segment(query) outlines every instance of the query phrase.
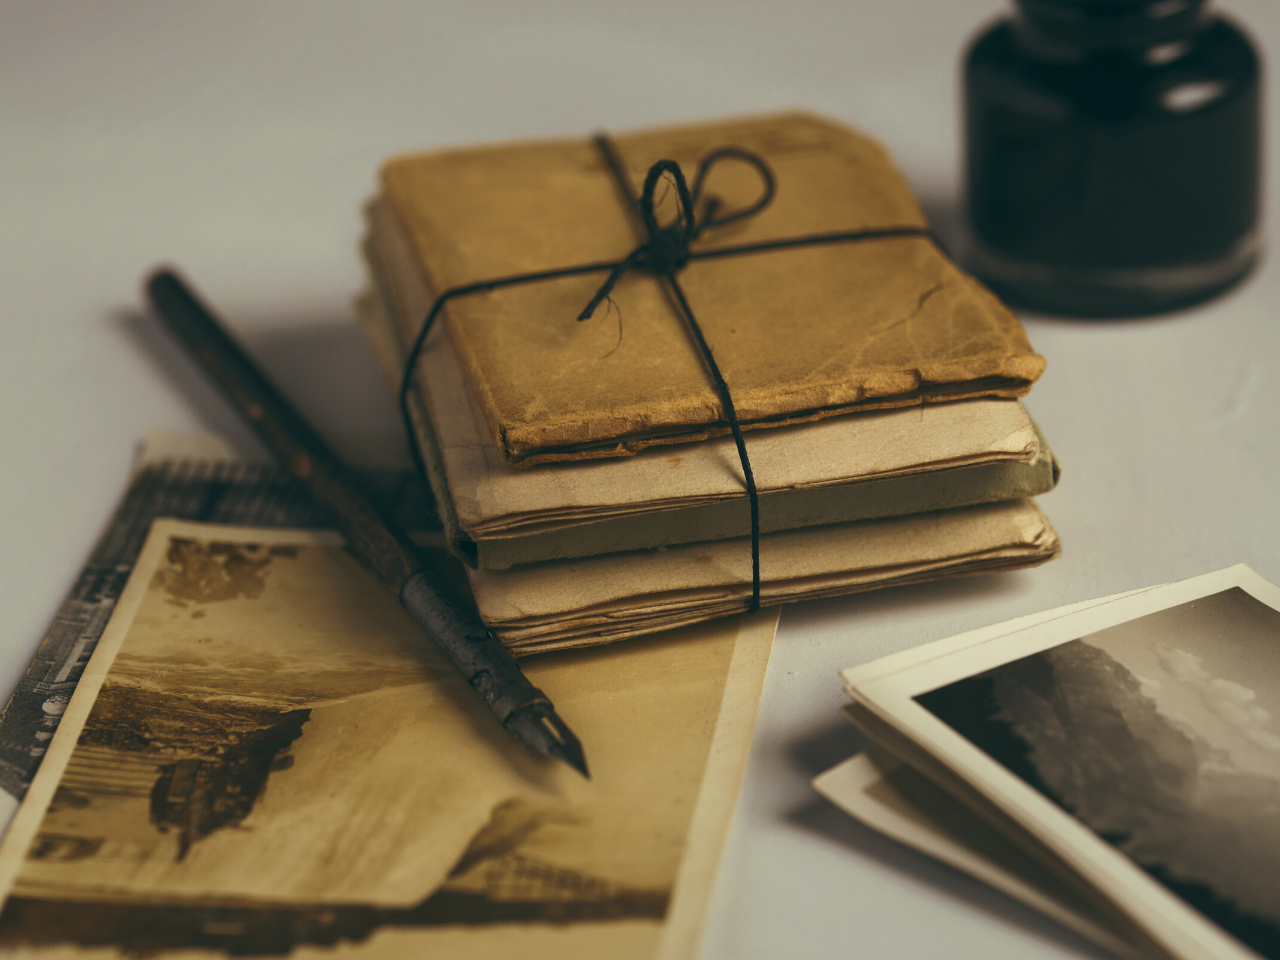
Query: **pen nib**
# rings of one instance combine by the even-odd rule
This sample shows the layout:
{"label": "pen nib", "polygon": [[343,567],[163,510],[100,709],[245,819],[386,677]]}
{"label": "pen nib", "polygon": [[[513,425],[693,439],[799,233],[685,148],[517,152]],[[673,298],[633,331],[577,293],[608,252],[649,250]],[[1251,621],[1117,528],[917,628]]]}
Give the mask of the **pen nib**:
{"label": "pen nib", "polygon": [[506,725],[507,729],[526,749],[561,760],[589,779],[590,777],[581,743],[569,728],[559,717],[551,704],[543,702],[529,705],[514,712],[508,719]]}

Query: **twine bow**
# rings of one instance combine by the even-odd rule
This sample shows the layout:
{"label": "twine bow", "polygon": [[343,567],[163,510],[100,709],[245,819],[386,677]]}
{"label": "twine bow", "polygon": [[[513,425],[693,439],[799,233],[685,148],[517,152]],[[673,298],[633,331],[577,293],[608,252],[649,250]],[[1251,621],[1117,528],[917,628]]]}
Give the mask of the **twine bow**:
{"label": "twine bow", "polygon": [[[602,153],[631,210],[638,210],[646,240],[612,269],[608,277],[577,319],[583,321],[590,318],[601,302],[608,298],[617,282],[630,269],[640,269],[663,276],[673,276],[688,264],[692,256],[689,246],[707,229],[722,226],[754,216],[771,202],[777,189],[772,171],[760,157],[742,149],[730,147],[715,150],[701,160],[691,191],[681,167],[675,161],[661,160],[651,166],[647,174],[641,196],[638,200],[631,195],[630,185],[608,139],[599,136],[594,143]],[[764,188],[760,197],[750,206],[720,216],[720,198],[708,196],[701,219],[695,214],[707,176],[716,164],[727,159],[747,161],[759,174]],[[657,222],[655,192],[664,175],[670,177],[677,191],[678,209],[676,219],[665,227]]]}

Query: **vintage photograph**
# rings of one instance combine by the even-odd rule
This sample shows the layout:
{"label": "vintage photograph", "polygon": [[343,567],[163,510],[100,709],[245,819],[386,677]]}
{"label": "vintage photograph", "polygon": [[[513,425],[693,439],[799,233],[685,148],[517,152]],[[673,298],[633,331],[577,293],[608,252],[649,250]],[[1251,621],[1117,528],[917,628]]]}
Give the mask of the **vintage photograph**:
{"label": "vintage photograph", "polygon": [[1280,612],[1237,586],[1161,609],[1014,660],[916,696],[917,702],[1120,852],[1194,910],[1264,957],[1280,958],[1280,762]]}
{"label": "vintage photograph", "polygon": [[[332,515],[313,501],[297,481],[275,466],[232,459],[231,449],[217,451],[218,459],[181,448],[190,439],[158,434],[149,439],[130,483],[107,527],[56,614],[35,655],[0,714],[0,823],[6,824],[26,792],[144,544],[152,522],[158,517],[257,527],[326,528],[332,525]],[[413,531],[437,530],[440,525],[430,491],[418,475],[390,470],[361,470],[360,478],[377,503]]]}
{"label": "vintage photograph", "polygon": [[2,852],[22,858],[0,921],[0,942],[56,957],[99,946],[130,956],[196,948],[229,954],[274,955],[337,943],[411,953],[443,942],[535,928],[526,956],[561,948],[575,929],[619,956],[654,957],[672,915],[689,848],[718,852],[733,801],[706,803],[708,780],[739,777],[751,728],[721,724],[725,712],[756,706],[777,611],[688,629],[616,647],[551,655],[524,662],[526,671],[600,752],[589,782],[560,764],[531,759],[507,736],[384,588],[333,535],[159,521],[132,575],[137,604],[121,603],[123,639],[100,646],[86,673],[102,677],[88,710],[73,701],[28,796],[28,804],[47,804],[42,815],[17,818]]}

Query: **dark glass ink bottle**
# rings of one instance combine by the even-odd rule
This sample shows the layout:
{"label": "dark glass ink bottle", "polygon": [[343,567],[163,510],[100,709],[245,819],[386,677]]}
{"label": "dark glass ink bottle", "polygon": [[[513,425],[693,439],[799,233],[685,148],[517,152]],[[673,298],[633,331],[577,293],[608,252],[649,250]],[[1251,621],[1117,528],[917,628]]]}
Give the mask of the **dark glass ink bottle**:
{"label": "dark glass ink bottle", "polygon": [[1075,315],[1112,316],[1153,312],[1201,300],[1232,285],[1249,271],[1257,257],[1260,178],[1260,63],[1249,40],[1237,27],[1208,11],[1206,0],[1017,0],[1017,14],[996,24],[975,41],[965,63],[968,210],[971,232],[968,265],[1014,303]]}

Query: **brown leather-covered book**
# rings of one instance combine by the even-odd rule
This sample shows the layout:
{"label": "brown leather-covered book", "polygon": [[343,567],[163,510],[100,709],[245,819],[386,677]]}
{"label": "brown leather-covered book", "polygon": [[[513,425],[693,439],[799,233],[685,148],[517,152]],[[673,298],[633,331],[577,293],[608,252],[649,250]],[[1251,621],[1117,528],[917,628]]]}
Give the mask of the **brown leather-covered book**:
{"label": "brown leather-covered book", "polygon": [[[722,371],[744,428],[763,428],[858,411],[964,398],[1022,396],[1045,368],[1015,317],[987,290],[953,264],[927,236],[904,236],[762,252],[690,263],[678,277]],[[726,417],[699,354],[657,276],[631,271],[589,321],[576,320],[603,280],[603,274],[556,279],[463,297],[448,303],[442,318],[500,451],[514,465],[630,454],[653,444],[691,442],[728,432]],[[616,185],[592,141],[584,138],[460,149],[394,158],[383,166],[372,240],[388,265],[399,314],[420,326],[436,294],[456,286],[516,274],[624,258],[639,242]],[[883,148],[859,132],[826,119],[795,113],[646,131],[613,138],[637,193],[649,167],[659,159],[676,160],[691,177],[701,158],[718,147],[733,146],[759,153],[777,175],[775,200],[754,217],[702,233],[695,250],[834,232],[928,226],[911,190]],[[727,210],[749,206],[760,194],[762,181],[747,163],[727,160],[710,173],[706,188]],[[670,196],[658,212],[669,221],[673,207]]]}

